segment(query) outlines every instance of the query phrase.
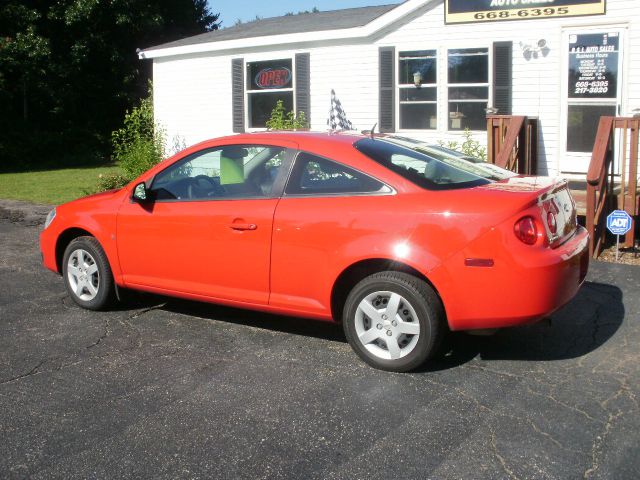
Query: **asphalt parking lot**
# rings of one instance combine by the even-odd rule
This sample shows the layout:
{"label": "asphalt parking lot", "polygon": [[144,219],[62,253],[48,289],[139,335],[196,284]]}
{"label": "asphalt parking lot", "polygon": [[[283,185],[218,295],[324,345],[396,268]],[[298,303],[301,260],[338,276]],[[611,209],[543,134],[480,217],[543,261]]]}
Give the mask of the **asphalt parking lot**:
{"label": "asphalt parking lot", "polygon": [[47,208],[0,200],[0,478],[103,478],[330,479],[587,478],[636,479],[640,470],[640,268],[593,262],[588,280],[575,300],[553,316],[551,323],[503,331],[492,337],[453,336],[451,354],[413,374],[392,374],[374,370],[357,360],[337,326],[143,295],[132,295],[118,310],[105,313],[82,311],[66,295],[60,278],[42,268],[36,240]]}

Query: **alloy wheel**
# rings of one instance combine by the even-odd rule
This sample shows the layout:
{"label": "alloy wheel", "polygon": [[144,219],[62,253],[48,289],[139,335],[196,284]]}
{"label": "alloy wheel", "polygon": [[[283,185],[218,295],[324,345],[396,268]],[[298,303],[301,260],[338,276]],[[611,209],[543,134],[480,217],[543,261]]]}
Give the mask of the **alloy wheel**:
{"label": "alloy wheel", "polygon": [[397,360],[410,354],[416,347],[420,334],[420,324],[415,310],[408,300],[398,293],[387,291],[376,291],[364,297],[358,305],[355,314],[355,327],[357,338],[367,350],[371,354],[381,359],[388,360]]}
{"label": "alloy wheel", "polygon": [[67,278],[72,291],[78,298],[84,301],[91,301],[97,296],[100,286],[100,278],[98,266],[93,256],[85,250],[81,249],[77,249],[71,253],[68,260],[67,267]]}

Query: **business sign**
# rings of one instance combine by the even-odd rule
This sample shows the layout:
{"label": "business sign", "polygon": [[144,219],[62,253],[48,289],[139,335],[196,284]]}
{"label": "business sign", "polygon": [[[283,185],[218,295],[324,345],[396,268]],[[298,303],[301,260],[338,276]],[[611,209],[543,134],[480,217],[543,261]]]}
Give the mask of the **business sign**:
{"label": "business sign", "polygon": [[578,34],[569,35],[569,97],[583,99],[600,98],[617,99],[618,83],[619,47],[619,33],[608,33]]}
{"label": "business sign", "polygon": [[625,211],[621,210],[614,210],[607,218],[607,228],[612,234],[617,235],[624,235],[630,231],[632,227],[632,219],[630,215]]}
{"label": "business sign", "polygon": [[263,89],[274,89],[287,88],[291,80],[291,71],[285,67],[280,67],[276,68],[267,68],[260,71],[256,76],[254,81],[257,86]]}
{"label": "business sign", "polygon": [[272,60],[247,62],[247,90],[252,91],[259,91],[281,89],[288,89],[293,87],[292,70],[293,72],[292,59],[276,59]]}
{"label": "business sign", "polygon": [[535,19],[544,18],[594,15],[606,13],[606,0],[445,0],[445,23],[450,24],[461,23]]}

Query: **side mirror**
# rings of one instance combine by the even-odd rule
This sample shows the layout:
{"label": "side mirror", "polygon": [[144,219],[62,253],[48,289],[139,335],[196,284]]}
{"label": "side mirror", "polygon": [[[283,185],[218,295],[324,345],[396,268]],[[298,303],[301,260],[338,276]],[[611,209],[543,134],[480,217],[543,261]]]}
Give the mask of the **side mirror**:
{"label": "side mirror", "polygon": [[141,182],[135,186],[133,193],[133,200],[139,203],[146,203],[150,201],[150,196],[145,183]]}

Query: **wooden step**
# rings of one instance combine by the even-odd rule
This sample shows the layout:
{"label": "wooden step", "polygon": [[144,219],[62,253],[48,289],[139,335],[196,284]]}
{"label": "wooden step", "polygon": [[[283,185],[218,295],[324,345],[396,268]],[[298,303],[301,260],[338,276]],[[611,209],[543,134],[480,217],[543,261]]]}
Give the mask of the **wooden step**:
{"label": "wooden step", "polygon": [[586,216],[587,204],[587,194],[586,190],[579,189],[573,190],[570,190],[576,204],[577,212],[578,216]]}

